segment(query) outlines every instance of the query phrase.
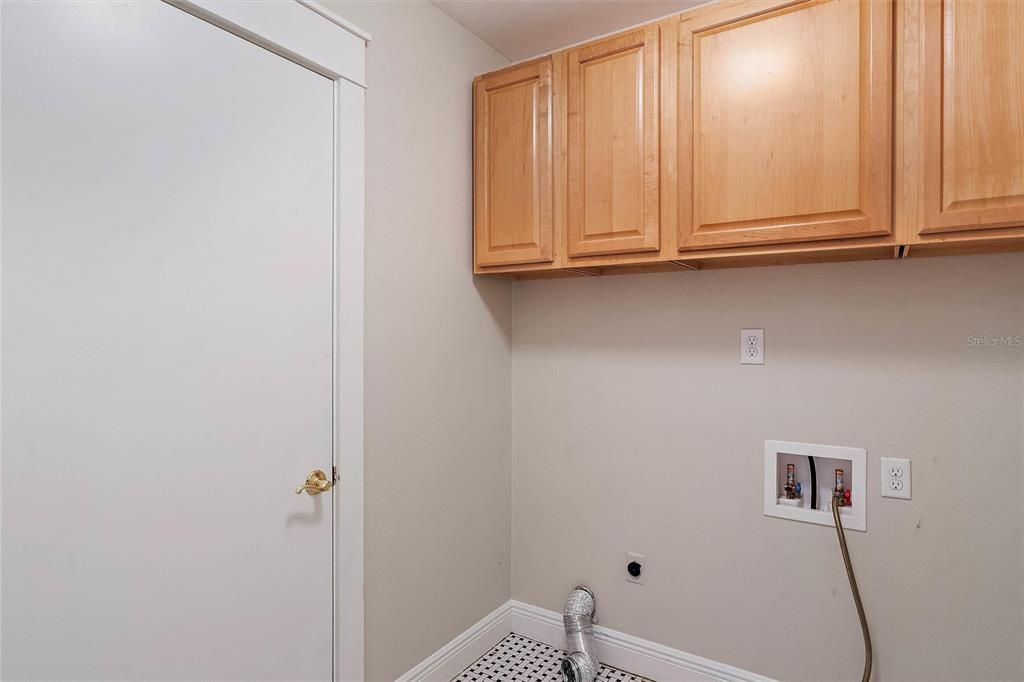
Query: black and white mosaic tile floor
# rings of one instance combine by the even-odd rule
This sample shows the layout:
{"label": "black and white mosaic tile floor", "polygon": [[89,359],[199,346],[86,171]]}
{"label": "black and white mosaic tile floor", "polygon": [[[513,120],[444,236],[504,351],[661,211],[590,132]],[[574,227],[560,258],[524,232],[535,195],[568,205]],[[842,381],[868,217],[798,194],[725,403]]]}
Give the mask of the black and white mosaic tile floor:
{"label": "black and white mosaic tile floor", "polygon": [[[559,664],[565,652],[557,648],[511,633],[454,679],[453,682],[560,682]],[[598,678],[599,682],[653,682],[644,678],[613,668],[602,666]]]}

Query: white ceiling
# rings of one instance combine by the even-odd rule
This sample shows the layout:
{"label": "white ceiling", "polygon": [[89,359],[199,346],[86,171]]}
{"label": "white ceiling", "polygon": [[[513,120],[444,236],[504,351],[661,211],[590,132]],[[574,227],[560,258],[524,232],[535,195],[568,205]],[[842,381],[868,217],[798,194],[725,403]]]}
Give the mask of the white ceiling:
{"label": "white ceiling", "polygon": [[633,0],[431,0],[438,8],[489,44],[512,62],[538,55],[702,4],[708,0],[663,0],[659,1]]}

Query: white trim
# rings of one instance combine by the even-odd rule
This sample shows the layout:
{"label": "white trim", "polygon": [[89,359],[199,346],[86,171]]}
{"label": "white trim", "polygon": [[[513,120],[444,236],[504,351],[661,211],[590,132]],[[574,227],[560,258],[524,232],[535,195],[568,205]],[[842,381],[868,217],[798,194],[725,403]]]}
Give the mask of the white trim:
{"label": "white trim", "polygon": [[327,10],[299,0],[248,1],[226,0],[164,0],[165,2],[299,64],[332,80],[345,79],[365,88],[365,53],[366,41],[350,28],[327,16]]}
{"label": "white trim", "polygon": [[340,78],[335,83],[335,160],[336,184],[335,207],[335,310],[334,319],[335,359],[334,462],[339,478],[333,499],[335,530],[335,680],[356,682],[364,679],[364,485],[363,419],[364,371],[364,89]]}
{"label": "white trim", "polygon": [[[561,614],[511,599],[399,678],[396,682],[447,682],[456,676],[510,632],[561,648],[566,647]],[[598,656],[602,663],[661,682],[704,682],[711,680],[726,682],[774,682],[770,678],[723,663],[692,654],[598,625],[594,628]]]}
{"label": "white trim", "polygon": [[367,43],[373,40],[371,34],[355,25],[315,0],[296,0],[296,1],[344,29],[360,39]]}
{"label": "white trim", "polygon": [[512,631],[510,625],[515,602],[508,601],[483,618],[422,662],[398,678],[395,682],[425,682],[429,681],[448,682],[460,673]]}

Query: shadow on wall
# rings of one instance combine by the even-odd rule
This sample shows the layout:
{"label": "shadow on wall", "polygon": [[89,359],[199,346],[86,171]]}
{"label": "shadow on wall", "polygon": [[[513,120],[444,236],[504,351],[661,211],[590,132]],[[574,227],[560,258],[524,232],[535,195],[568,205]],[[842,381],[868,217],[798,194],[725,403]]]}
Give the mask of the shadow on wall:
{"label": "shadow on wall", "polygon": [[500,329],[506,341],[511,345],[513,338],[513,317],[510,313],[509,304],[510,291],[515,285],[514,281],[485,277],[479,277],[468,274],[473,280],[473,284],[481,300],[488,311],[496,327]]}
{"label": "shadow on wall", "polygon": [[[581,352],[593,349],[697,354],[712,356],[731,353],[741,327],[767,327],[766,358],[769,364],[797,356],[801,361],[914,363],[925,354],[963,362],[1000,363],[1018,360],[1024,351],[1016,341],[1024,332],[1024,253],[987,256],[784,266],[521,282],[516,284],[516,323],[515,342],[518,347],[541,345]],[[1007,289],[1018,293],[1019,309],[1007,309],[997,325],[985,300],[1007,300]],[[953,334],[942,311],[955,309],[960,318]],[[986,291],[1000,291],[999,297],[985,295]]]}

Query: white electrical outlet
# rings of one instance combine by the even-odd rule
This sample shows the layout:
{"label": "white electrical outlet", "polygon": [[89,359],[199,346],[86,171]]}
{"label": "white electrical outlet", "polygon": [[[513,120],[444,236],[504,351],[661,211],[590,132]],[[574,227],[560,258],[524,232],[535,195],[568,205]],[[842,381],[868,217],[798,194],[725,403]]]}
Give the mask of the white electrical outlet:
{"label": "white electrical outlet", "polygon": [[893,458],[881,457],[880,462],[881,486],[881,496],[900,499],[911,499],[911,460],[904,458]]}
{"label": "white electrical outlet", "polygon": [[749,364],[764,365],[765,346],[764,341],[764,329],[742,329],[740,341],[740,360],[741,364]]}

